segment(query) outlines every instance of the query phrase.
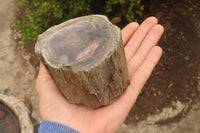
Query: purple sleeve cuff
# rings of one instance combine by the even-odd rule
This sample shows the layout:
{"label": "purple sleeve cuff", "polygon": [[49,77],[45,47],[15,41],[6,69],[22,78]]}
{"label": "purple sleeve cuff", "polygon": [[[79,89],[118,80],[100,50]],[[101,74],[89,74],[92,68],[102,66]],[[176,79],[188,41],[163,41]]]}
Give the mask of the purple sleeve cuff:
{"label": "purple sleeve cuff", "polygon": [[40,123],[39,132],[40,133],[79,133],[79,132],[71,128],[59,123],[55,122],[42,120]]}

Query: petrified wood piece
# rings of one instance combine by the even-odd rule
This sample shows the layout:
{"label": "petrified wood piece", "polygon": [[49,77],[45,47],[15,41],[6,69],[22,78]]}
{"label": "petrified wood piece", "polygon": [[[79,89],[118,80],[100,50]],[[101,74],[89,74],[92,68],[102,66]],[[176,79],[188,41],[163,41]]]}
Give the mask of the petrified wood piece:
{"label": "petrified wood piece", "polygon": [[122,94],[127,87],[129,83],[129,79],[126,60],[124,52],[124,48],[122,43],[121,30],[116,26],[112,25],[106,17],[101,15],[91,15],[89,16],[81,17],[70,20],[65,22],[61,24],[50,28],[40,36],[35,46],[35,52],[36,54],[46,67],[56,84],[66,98],[70,103],[80,104],[84,104],[90,107],[94,108],[99,107],[103,105],[107,105],[111,103],[118,97]]}
{"label": "petrified wood piece", "polygon": [[2,104],[1,102],[0,104],[0,132],[5,133],[19,133],[19,126],[18,122],[16,118],[10,109]]}
{"label": "petrified wood piece", "polygon": [[0,133],[33,133],[34,131],[33,125],[32,121],[31,121],[29,116],[31,112],[28,109],[24,103],[15,97],[14,97],[10,95],[6,95],[0,94]]}

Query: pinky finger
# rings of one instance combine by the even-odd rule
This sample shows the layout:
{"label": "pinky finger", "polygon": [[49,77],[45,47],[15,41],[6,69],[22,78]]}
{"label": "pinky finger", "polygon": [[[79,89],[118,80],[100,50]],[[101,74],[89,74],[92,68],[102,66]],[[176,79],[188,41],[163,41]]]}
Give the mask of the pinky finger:
{"label": "pinky finger", "polygon": [[[149,52],[146,57],[144,61],[138,69],[134,74],[130,80],[131,83],[130,84],[124,93],[120,96],[118,100],[117,100],[112,104],[108,106],[107,105],[108,109],[111,105],[113,110],[119,110],[115,113],[118,113],[112,115],[121,116],[123,120],[124,119],[126,118],[124,116],[128,115],[129,112],[136,100],[139,94],[145,83],[149,77],[152,71],[159,60],[162,54],[162,50],[160,47],[156,46],[154,46]],[[123,114],[125,115],[120,115]]]}
{"label": "pinky finger", "polygon": [[162,54],[162,49],[158,46],[154,46],[149,52],[146,57],[144,61],[134,74],[132,75],[130,81],[131,79],[131,84],[129,84],[133,87],[130,87],[134,90],[132,90],[134,94],[138,95],[143,87],[145,83],[149,77],[152,72],[154,68],[158,62]]}

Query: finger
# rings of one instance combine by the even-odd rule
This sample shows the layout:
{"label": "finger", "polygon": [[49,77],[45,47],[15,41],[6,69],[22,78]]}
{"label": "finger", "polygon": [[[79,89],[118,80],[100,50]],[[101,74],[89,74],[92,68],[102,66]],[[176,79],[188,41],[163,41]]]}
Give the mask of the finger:
{"label": "finger", "polygon": [[127,25],[127,26],[123,28],[121,32],[122,33],[122,37],[123,43],[125,46],[131,37],[135,32],[139,26],[139,24],[135,22],[133,22]]}
{"label": "finger", "polygon": [[[115,109],[118,110],[115,115],[123,117],[124,116],[128,115],[129,112],[136,100],[139,94],[145,83],[149,77],[155,66],[159,60],[162,54],[162,50],[160,47],[156,46],[152,48],[147,56],[144,61],[140,68],[137,70],[131,79],[129,87],[126,90],[123,94],[124,95],[121,95],[119,99],[117,99],[113,104],[109,105],[114,107],[111,109]],[[124,119],[126,118],[121,118]],[[122,114],[124,115],[121,115]]]}
{"label": "finger", "polygon": [[129,76],[133,76],[132,75],[137,69],[141,64],[151,48],[156,45],[164,31],[164,28],[160,25],[156,24],[158,25],[154,25],[149,32],[145,38],[141,45],[138,49],[136,53],[128,63],[129,72]]}
{"label": "finger", "polygon": [[62,96],[62,95],[57,87],[48,73],[46,69],[42,63],[40,64],[40,68],[38,76],[36,83],[36,87],[35,88],[40,98],[41,97],[58,97]]}
{"label": "finger", "polygon": [[131,38],[127,44],[125,48],[125,52],[127,60],[128,63],[129,61],[134,55],[140,45],[148,33],[151,28],[158,23],[158,20],[154,17],[150,17],[148,18],[142,23],[134,34]]}
{"label": "finger", "polygon": [[41,35],[40,33],[37,37],[37,39],[39,39]]}
{"label": "finger", "polygon": [[158,62],[162,54],[162,49],[158,46],[154,46],[149,52],[144,61],[131,78],[130,81],[131,82],[130,86],[132,86],[133,93],[138,95],[146,82],[149,77],[155,66]]}

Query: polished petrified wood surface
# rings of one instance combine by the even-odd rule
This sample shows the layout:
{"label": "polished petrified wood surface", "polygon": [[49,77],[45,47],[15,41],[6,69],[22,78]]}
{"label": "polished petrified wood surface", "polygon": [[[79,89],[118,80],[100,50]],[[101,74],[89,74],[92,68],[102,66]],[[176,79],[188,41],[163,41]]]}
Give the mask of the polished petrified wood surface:
{"label": "polished petrified wood surface", "polygon": [[91,107],[98,107],[102,105],[106,105],[112,103],[119,95],[123,93],[129,83],[128,74],[125,56],[121,37],[121,33],[119,28],[111,24],[106,17],[99,15],[91,15],[70,20],[63,23],[59,25],[52,27],[42,34],[39,38],[37,42],[35,47],[35,51],[39,58],[44,64],[48,70],[58,87],[62,92],[66,98],[70,103],[83,104],[87,105]]}
{"label": "polished petrified wood surface", "polygon": [[0,133],[17,133],[21,132],[19,130],[19,125],[17,120],[15,116],[10,109],[1,103],[0,104]]}

